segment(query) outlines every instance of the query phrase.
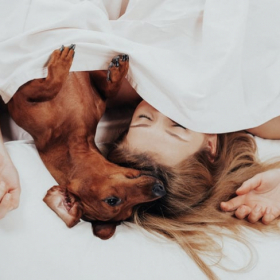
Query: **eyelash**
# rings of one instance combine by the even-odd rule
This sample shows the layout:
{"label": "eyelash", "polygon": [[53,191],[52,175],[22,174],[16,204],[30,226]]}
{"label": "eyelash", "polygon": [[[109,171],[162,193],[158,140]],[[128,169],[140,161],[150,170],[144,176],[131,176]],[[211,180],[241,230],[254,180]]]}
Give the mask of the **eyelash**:
{"label": "eyelash", "polygon": [[140,117],[138,118],[147,118],[145,119],[151,120],[151,118],[150,118],[146,115],[142,114],[138,116]]}
{"label": "eyelash", "polygon": [[[151,120],[151,118],[146,115],[142,114],[138,116],[140,117],[138,118],[145,118],[149,120]],[[185,127],[179,124],[174,122],[174,125],[172,126],[176,127],[180,127],[184,129],[187,129]]]}
{"label": "eyelash", "polygon": [[176,127],[180,127],[184,129],[187,129],[181,125],[177,123],[173,123],[175,124],[172,126]]}

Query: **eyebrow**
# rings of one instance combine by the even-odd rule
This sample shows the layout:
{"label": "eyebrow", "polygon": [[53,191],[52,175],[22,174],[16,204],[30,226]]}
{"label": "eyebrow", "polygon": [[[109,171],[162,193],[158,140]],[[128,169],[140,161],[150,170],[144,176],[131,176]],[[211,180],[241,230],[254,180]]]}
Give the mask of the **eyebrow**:
{"label": "eyebrow", "polygon": [[[167,130],[165,130],[166,133],[175,138],[183,142],[189,142],[185,140],[179,136]],[[128,128],[146,127],[150,127],[152,125],[146,124],[138,124],[136,125],[132,125]]]}

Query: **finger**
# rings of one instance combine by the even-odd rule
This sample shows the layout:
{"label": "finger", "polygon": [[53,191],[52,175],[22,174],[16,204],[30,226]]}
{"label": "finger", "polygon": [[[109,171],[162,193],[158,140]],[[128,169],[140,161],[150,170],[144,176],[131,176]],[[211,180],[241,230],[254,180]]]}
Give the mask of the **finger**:
{"label": "finger", "polygon": [[275,214],[270,207],[268,207],[265,212],[265,214],[264,214],[262,219],[262,223],[266,225],[270,223],[278,217],[279,217],[279,213],[280,214],[278,210]]}
{"label": "finger", "polygon": [[9,193],[7,193],[3,198],[0,205],[0,219],[2,219],[7,213],[8,212],[11,210],[12,210],[11,203],[11,194]]}
{"label": "finger", "polygon": [[245,200],[245,196],[238,196],[226,202],[221,202],[220,206],[223,211],[233,211],[237,209],[239,207],[244,204]]}
{"label": "finger", "polygon": [[11,195],[11,205],[12,209],[10,210],[15,209],[19,206],[20,196],[21,190],[20,188],[16,188],[15,190],[9,192]]}
{"label": "finger", "polygon": [[260,205],[256,205],[251,212],[248,217],[248,221],[252,223],[255,223],[260,220],[263,215],[264,214],[261,206]]}
{"label": "finger", "polygon": [[249,193],[250,191],[255,189],[261,185],[262,181],[262,174],[258,174],[249,179],[244,182],[243,183],[236,191],[236,194],[241,195]]}
{"label": "finger", "polygon": [[1,181],[0,182],[0,203],[2,199],[3,198],[7,191],[6,185],[5,182]]}
{"label": "finger", "polygon": [[249,206],[245,205],[241,205],[240,208],[239,206],[235,212],[235,216],[239,219],[243,219],[248,216],[251,212],[252,210]]}

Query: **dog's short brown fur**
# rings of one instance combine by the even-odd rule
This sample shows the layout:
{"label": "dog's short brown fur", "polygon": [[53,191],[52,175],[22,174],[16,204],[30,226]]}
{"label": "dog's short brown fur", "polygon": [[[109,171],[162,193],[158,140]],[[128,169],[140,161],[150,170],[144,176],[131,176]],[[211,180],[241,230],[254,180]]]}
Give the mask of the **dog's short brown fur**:
{"label": "dog's short brown fur", "polygon": [[132,211],[132,207],[140,203],[154,200],[164,195],[165,191],[160,181],[154,177],[137,170],[120,167],[107,161],[100,153],[94,141],[97,125],[105,110],[106,104],[106,99],[116,95],[127,72],[129,64],[127,55],[119,55],[113,59],[107,71],[77,72],[69,72],[73,60],[75,45],[53,51],[48,66],[48,76],[44,79],[32,80],[21,86],[8,104],[9,112],[16,123],[31,134],[42,160],[59,185],[50,189],[44,199],[48,206],[56,212],[58,216],[64,220],[68,227],[74,226],[81,218],[92,223],[94,233],[102,239],[110,238],[114,234],[116,225],[130,216]]}

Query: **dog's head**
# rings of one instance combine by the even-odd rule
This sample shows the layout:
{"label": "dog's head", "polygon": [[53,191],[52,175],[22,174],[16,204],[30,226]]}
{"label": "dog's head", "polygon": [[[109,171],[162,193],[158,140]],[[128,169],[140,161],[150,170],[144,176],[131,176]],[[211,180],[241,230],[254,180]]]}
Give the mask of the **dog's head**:
{"label": "dog's head", "polygon": [[93,230],[94,234],[102,239],[109,239],[114,233],[117,225],[130,217],[134,206],[143,203],[152,201],[164,196],[166,193],[163,183],[153,176],[145,174],[138,170],[131,169],[120,167],[114,164],[107,163],[99,173],[93,171],[91,176],[86,176],[84,171],[79,178],[75,178],[66,186],[55,186],[48,191],[44,199],[47,205],[65,222],[68,227],[72,227],[78,223],[82,219],[92,223]]}

